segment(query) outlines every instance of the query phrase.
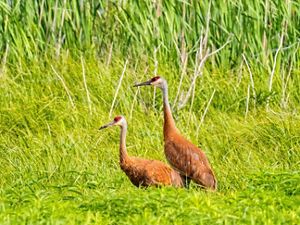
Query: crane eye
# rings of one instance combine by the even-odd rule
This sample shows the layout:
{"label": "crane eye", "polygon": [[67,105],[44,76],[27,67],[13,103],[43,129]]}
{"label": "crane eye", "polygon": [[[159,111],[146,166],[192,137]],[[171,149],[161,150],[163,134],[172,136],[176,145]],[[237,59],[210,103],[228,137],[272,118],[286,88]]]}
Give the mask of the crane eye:
{"label": "crane eye", "polygon": [[158,80],[159,79],[161,78],[158,76],[154,77],[151,79],[151,82],[154,82]]}

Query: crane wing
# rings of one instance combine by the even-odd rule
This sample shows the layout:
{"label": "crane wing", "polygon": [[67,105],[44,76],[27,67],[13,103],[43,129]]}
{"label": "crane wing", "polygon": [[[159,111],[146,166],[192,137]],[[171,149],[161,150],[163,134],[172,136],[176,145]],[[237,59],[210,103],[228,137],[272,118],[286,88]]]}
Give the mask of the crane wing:
{"label": "crane wing", "polygon": [[133,183],[137,186],[142,185],[142,186],[163,185],[171,185],[179,187],[183,186],[182,180],[179,174],[167,165],[157,160],[150,160],[131,157],[132,162],[130,168],[128,172],[126,172],[127,175]]}
{"label": "crane wing", "polygon": [[204,186],[214,187],[216,182],[208,161],[206,156],[204,152],[187,140],[179,135],[169,140],[165,140],[165,153],[167,159],[174,169],[178,170],[182,175],[189,177],[197,183]]}
{"label": "crane wing", "polygon": [[146,168],[147,172],[147,174],[152,181],[156,184],[164,184],[173,185],[179,187],[183,186],[183,183],[180,174],[176,171],[174,170],[164,163],[156,160],[151,160],[151,161]]}

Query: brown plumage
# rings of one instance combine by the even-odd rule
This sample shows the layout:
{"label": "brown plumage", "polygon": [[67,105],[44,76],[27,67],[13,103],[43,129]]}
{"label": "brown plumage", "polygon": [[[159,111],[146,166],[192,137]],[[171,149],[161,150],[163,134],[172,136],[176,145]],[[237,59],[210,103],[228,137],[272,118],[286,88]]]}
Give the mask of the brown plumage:
{"label": "brown plumage", "polygon": [[133,157],[128,156],[126,148],[126,142],[127,122],[123,116],[116,116],[113,121],[99,128],[102,129],[116,125],[121,127],[120,142],[120,167],[126,174],[134,185],[138,187],[141,186],[145,187],[152,186],[170,186],[181,187],[183,186],[183,182],[179,173],[171,168],[167,165],[160,161],[156,160],[150,160]]}
{"label": "brown plumage", "polygon": [[166,80],[158,76],[148,81],[139,84],[133,85],[136,86],[152,85],[158,87],[162,90],[163,94],[163,100],[164,122],[163,130],[164,134],[164,151],[167,159],[173,168],[180,172],[181,176],[186,177],[186,186],[191,179],[198,184],[205,188],[216,190],[217,186],[217,182],[214,174],[210,166],[207,158],[204,152],[182,136],[176,127],[171,111],[168,99],[168,88]]}

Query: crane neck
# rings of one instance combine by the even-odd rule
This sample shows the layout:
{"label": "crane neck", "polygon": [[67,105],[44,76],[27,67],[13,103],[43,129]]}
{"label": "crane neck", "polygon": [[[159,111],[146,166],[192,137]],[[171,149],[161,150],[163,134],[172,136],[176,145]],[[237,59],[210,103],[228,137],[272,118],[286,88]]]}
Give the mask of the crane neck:
{"label": "crane neck", "polygon": [[126,146],[126,139],[127,127],[127,123],[125,122],[121,125],[120,140],[120,145],[119,149],[120,151],[120,163],[121,165],[125,163],[128,157]]}
{"label": "crane neck", "polygon": [[166,136],[168,132],[175,129],[176,130],[177,130],[175,124],[172,114],[171,109],[168,98],[168,86],[166,81],[165,80],[161,88],[163,95],[163,103],[164,121],[164,135]]}

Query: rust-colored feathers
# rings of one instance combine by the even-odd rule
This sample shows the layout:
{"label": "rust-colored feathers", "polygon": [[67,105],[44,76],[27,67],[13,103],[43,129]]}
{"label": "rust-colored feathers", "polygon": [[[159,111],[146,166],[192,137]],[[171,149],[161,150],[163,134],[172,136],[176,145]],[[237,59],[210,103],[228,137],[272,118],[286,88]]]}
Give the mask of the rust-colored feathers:
{"label": "rust-colored feathers", "polygon": [[205,153],[198,148],[179,134],[177,132],[173,132],[166,137],[164,148],[166,157],[168,161],[172,167],[177,169],[181,174],[191,179],[195,182],[203,187],[210,188],[214,190],[217,188],[217,183],[213,172],[206,157]]}
{"label": "rust-colored feathers", "polygon": [[175,171],[171,168],[165,164],[159,161],[155,160],[150,160],[142,159],[134,157],[129,157],[127,161],[120,165],[122,170],[124,171],[131,181],[135,186],[142,186],[146,187],[151,186],[169,186],[182,187],[183,183],[179,173]]}

